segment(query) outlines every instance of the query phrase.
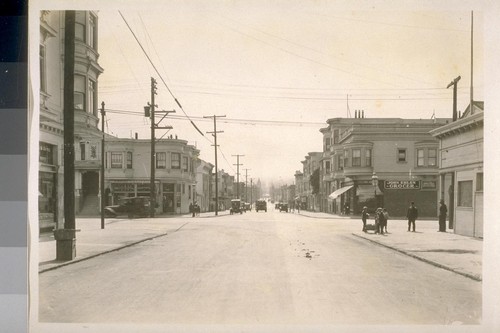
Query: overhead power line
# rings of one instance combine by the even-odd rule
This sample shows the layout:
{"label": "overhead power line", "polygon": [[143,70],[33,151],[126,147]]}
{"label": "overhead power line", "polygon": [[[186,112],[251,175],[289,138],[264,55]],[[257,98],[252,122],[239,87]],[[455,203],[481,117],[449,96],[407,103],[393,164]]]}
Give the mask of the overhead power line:
{"label": "overhead power line", "polygon": [[178,100],[168,86],[160,73],[156,67],[146,51],[137,37],[125,18],[121,12],[122,11],[118,11],[120,15],[131,32],[139,45],[141,49],[156,72],[165,86],[172,97],[181,110],[190,121],[193,126],[201,135],[205,137],[203,133],[194,123],[189,117]]}

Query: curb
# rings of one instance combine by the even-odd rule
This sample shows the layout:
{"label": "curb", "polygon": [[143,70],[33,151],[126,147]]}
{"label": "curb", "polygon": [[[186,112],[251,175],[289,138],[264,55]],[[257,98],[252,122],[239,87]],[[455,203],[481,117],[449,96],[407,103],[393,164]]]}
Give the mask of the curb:
{"label": "curb", "polygon": [[[150,237],[128,244],[112,249],[92,255],[85,257],[66,262],[49,268],[43,269],[38,272],[40,274],[49,271],[53,270],[76,263],[88,260],[102,255],[121,250],[122,249],[136,245],[143,242],[151,240],[168,235],[168,233],[163,233],[158,235]],[[176,231],[183,227],[181,226],[180,228],[176,230]]]}
{"label": "curb", "polygon": [[423,258],[417,255],[412,254],[403,250],[390,246],[362,236],[352,233],[352,235],[357,237],[371,242],[398,252],[405,255],[421,261],[432,265],[442,269],[450,271],[476,281],[481,282],[483,277],[463,272],[458,270],[436,262],[428,259]]}

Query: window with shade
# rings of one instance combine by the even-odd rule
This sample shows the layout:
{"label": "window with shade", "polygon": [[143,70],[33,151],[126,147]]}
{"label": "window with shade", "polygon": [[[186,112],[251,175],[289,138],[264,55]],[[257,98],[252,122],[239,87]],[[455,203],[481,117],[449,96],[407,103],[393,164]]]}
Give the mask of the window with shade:
{"label": "window with shade", "polygon": [[166,169],[166,153],[164,152],[156,152],[156,169]]}
{"label": "window with shade", "polygon": [[397,162],[402,163],[406,162],[407,161],[407,157],[406,150],[405,148],[399,148],[401,149],[397,149]]}
{"label": "window with shade", "polygon": [[86,88],[86,83],[85,85],[86,78],[82,75],[76,74],[74,77],[74,109],[77,110],[85,110]]}
{"label": "window with shade", "polygon": [[371,149],[366,149],[365,152],[365,166],[369,166],[368,167],[372,165],[372,153]]}
{"label": "window with shade", "polygon": [[361,166],[361,150],[359,149],[353,149],[352,152],[352,165],[353,167],[357,167]]}
{"label": "window with shade", "polygon": [[84,11],[76,11],[75,14],[75,39],[84,42],[86,41],[86,36],[85,32],[86,28],[86,19],[85,15],[86,15]]}
{"label": "window with shade", "polygon": [[132,167],[132,152],[127,152],[127,169],[132,169],[133,165]]}
{"label": "window with shade", "polygon": [[89,85],[88,86],[88,113],[92,114],[97,117],[97,99],[96,82],[90,79],[88,81]]}
{"label": "window with shade", "polygon": [[428,166],[436,166],[437,164],[437,150],[435,149],[429,149],[428,152]]}
{"label": "window with shade", "polygon": [[180,153],[172,153],[171,156],[171,168],[174,169],[180,169]]}
{"label": "window with shade", "polygon": [[458,201],[457,206],[462,207],[472,207],[472,192],[473,184],[472,180],[468,181],[459,181],[458,184]]}
{"label": "window with shade", "polygon": [[120,152],[112,152],[111,155],[111,168],[117,168],[119,169],[123,167],[123,154]]}
{"label": "window with shade", "polygon": [[188,170],[188,157],[183,156],[182,159],[182,170],[187,172]]}
{"label": "window with shade", "polygon": [[418,149],[417,152],[417,166],[421,167],[425,166],[425,158],[424,153],[425,153],[424,149]]}

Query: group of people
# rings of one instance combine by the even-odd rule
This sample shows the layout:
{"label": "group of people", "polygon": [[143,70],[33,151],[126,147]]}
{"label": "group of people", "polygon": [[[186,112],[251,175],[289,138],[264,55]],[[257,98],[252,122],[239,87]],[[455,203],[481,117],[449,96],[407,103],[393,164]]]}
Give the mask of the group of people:
{"label": "group of people", "polygon": [[192,217],[199,216],[200,212],[200,206],[196,203],[198,202],[194,202],[194,204],[192,203],[190,203],[189,207],[189,211],[192,215]]}
{"label": "group of people", "polygon": [[[387,233],[387,224],[389,217],[387,209],[378,207],[375,212],[375,233],[378,234],[378,233],[382,234]],[[415,232],[416,230],[416,221],[418,217],[418,210],[413,201],[412,201],[407,211],[406,217],[408,221],[408,227],[407,231],[410,232],[410,231]],[[443,199],[440,200],[439,219],[439,232],[446,232],[446,225],[447,207]],[[367,220],[369,216],[366,205],[361,212],[361,216],[363,224],[363,232],[367,232]]]}
{"label": "group of people", "polygon": [[[387,208],[382,208],[380,207],[376,209],[375,214],[375,232],[376,234],[380,233],[381,234],[388,233],[387,228],[388,221],[389,217],[389,215],[386,209]],[[367,231],[367,224],[366,222],[369,217],[369,214],[367,210],[368,208],[365,206],[362,211],[361,216],[362,217],[363,227],[362,231],[365,232]]]}

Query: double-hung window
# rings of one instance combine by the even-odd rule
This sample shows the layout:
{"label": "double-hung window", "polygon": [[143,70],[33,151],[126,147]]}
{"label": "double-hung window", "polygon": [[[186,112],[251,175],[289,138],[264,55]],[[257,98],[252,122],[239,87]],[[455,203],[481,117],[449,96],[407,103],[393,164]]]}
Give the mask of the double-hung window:
{"label": "double-hung window", "polygon": [[422,167],[425,166],[425,153],[424,149],[417,149],[417,165],[418,167]]}
{"label": "double-hung window", "polygon": [[166,169],[166,153],[164,152],[156,152],[156,169]]}
{"label": "double-hung window", "polygon": [[74,79],[74,109],[77,110],[85,110],[86,90],[86,80],[85,76],[77,74],[75,74]]}
{"label": "double-hung window", "polygon": [[171,153],[171,168],[174,169],[180,169],[180,153]]}
{"label": "double-hung window", "polygon": [[184,156],[182,158],[182,170],[187,172],[188,170],[188,157]]}
{"label": "double-hung window", "polygon": [[352,152],[352,165],[353,167],[357,167],[361,166],[361,150],[359,149],[353,149]]}
{"label": "double-hung window", "polygon": [[123,154],[120,152],[111,152],[111,168],[122,168],[123,166]]}

